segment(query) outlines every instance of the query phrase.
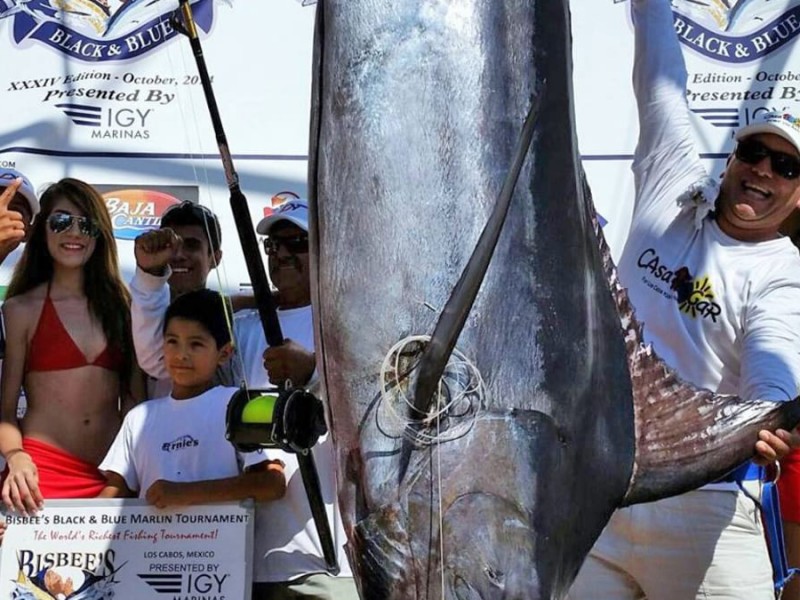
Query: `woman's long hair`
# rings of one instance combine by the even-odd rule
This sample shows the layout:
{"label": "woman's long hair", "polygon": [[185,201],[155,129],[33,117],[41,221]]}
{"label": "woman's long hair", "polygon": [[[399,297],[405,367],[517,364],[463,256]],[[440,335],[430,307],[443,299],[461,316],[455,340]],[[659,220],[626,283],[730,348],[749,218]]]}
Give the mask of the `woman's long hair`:
{"label": "woman's long hair", "polygon": [[97,225],[99,232],[94,250],[84,266],[84,290],[90,312],[100,323],[109,344],[119,346],[124,362],[121,372],[122,389],[127,391],[130,381],[132,357],[132,341],[130,315],[130,295],[120,276],[117,253],[110,216],[101,195],[89,184],[73,178],[65,178],[45,189],[40,199],[41,209],[32,226],[31,233],[20,259],[16,264],[6,295],[6,299],[23,294],[43,283],[51,281],[53,274],[53,261],[47,246],[47,221],[56,202],[62,199],[70,201]]}

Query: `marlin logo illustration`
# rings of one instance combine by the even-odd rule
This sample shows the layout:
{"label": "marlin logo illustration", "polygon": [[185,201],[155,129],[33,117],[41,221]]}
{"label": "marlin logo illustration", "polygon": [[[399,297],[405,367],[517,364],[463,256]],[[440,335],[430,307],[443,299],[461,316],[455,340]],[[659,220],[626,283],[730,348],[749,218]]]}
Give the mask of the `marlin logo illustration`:
{"label": "marlin logo illustration", "polygon": [[[13,20],[13,41],[19,46],[25,39],[34,39],[77,59],[92,62],[118,61],[137,57],[153,50],[174,37],[177,33],[169,20],[175,8],[174,2],[166,0],[0,0],[0,19],[8,18]],[[206,33],[210,30],[213,20],[213,0],[193,0],[197,25]]]}
{"label": "marlin logo illustration", "polygon": [[728,63],[746,63],[756,61],[774,52],[788,44],[799,34],[800,0],[672,0],[675,26],[681,42],[708,58]]}

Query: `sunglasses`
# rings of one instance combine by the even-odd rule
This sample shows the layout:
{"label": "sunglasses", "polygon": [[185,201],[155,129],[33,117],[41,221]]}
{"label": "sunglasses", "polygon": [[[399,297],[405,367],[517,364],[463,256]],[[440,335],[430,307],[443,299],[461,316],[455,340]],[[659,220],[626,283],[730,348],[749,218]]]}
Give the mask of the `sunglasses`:
{"label": "sunglasses", "polygon": [[307,235],[300,235],[300,236],[284,238],[276,238],[264,237],[263,242],[265,251],[268,256],[276,256],[281,246],[285,248],[292,255],[308,253],[309,249],[309,241]]}
{"label": "sunglasses", "polygon": [[739,143],[736,148],[735,153],[736,158],[745,163],[752,165],[759,164],[764,158],[769,157],[772,172],[787,180],[792,180],[800,176],[800,158],[786,153],[772,150],[757,140],[744,140]]}
{"label": "sunglasses", "polygon": [[50,231],[56,234],[62,233],[70,230],[75,222],[77,222],[80,234],[87,237],[95,238],[99,236],[100,232],[96,223],[89,217],[73,215],[65,213],[53,213],[48,217],[47,221]]}

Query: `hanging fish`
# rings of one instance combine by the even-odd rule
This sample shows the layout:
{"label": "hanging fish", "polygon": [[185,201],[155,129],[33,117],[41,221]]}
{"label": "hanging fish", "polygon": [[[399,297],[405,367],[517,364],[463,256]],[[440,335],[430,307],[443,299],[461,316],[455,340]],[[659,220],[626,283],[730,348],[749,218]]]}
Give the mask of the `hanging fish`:
{"label": "hanging fish", "polygon": [[616,507],[681,493],[720,477],[753,455],[757,430],[791,426],[800,416],[798,401],[776,404],[715,395],[682,383],[644,343],[602,237],[580,163],[574,121],[569,11],[567,0],[320,0],[317,5],[309,176],[314,302],[320,370],[338,464],[339,499],[349,540],[348,553],[364,599],[562,599],[588,551]]}

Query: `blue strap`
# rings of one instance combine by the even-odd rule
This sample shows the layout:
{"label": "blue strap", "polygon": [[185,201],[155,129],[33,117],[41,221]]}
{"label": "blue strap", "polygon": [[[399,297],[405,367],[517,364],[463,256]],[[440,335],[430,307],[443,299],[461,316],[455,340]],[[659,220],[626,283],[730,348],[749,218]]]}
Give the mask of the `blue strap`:
{"label": "blue strap", "polygon": [[764,479],[765,469],[757,465],[750,461],[749,460],[720,480],[722,482],[734,482],[738,483],[742,481]]}
{"label": "blue strap", "polygon": [[[765,535],[773,571],[773,578],[776,597],[780,597],[783,589],[793,576],[800,572],[800,568],[789,568],[786,553],[778,491],[776,481],[767,481],[765,468],[748,461],[720,480],[724,482],[735,482],[746,495],[756,502],[760,509],[765,529]],[[761,501],[751,496],[747,490],[742,486],[742,481],[762,480]]]}
{"label": "blue strap", "polygon": [[778,489],[775,481],[768,481],[762,485],[762,498],[761,507],[770,557],[772,563],[774,586],[778,598],[783,588],[800,569],[788,567],[780,509]]}

